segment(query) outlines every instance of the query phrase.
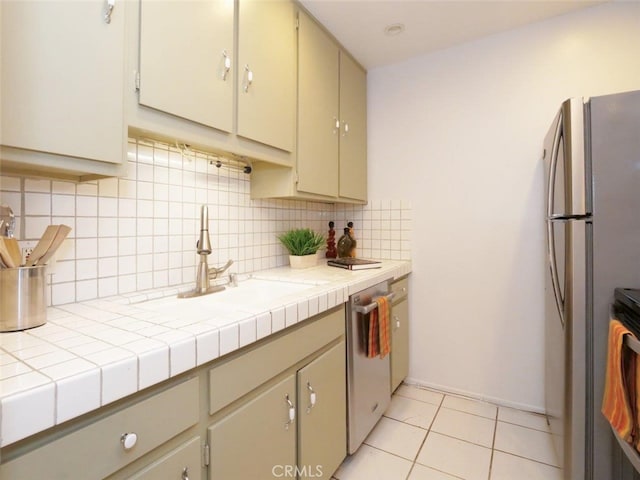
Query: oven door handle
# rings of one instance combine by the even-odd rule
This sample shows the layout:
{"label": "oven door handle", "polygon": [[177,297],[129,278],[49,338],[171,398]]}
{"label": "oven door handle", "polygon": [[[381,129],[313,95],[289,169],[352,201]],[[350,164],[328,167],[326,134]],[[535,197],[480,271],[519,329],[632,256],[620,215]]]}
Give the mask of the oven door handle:
{"label": "oven door handle", "polygon": [[[378,302],[374,301],[367,305],[356,305],[352,307],[354,312],[363,314],[367,314],[377,308]],[[396,294],[395,292],[391,292],[391,293],[381,296],[386,298],[388,301],[392,301]],[[379,296],[375,298],[380,298]]]}

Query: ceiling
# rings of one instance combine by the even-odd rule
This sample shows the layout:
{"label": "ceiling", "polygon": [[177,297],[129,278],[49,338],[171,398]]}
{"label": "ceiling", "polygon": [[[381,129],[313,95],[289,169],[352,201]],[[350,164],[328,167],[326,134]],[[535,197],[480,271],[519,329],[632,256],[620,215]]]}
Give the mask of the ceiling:
{"label": "ceiling", "polygon": [[[498,1],[466,0],[301,0],[301,2],[340,42],[365,68],[369,69],[402,61],[414,56],[444,49],[486,36],[580,9],[589,7],[609,0],[504,0]],[[404,24],[404,31],[396,35],[385,35],[385,26],[397,23]]]}

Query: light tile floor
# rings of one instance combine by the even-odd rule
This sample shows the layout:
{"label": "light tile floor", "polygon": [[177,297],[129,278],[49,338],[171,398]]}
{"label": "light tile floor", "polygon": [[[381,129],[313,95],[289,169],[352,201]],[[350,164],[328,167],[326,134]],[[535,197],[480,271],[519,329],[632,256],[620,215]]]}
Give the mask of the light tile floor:
{"label": "light tile floor", "polygon": [[477,480],[561,480],[561,473],[554,454],[551,437],[544,416],[403,384],[394,394],[389,408],[357,452],[345,460],[333,477],[339,480],[450,480],[454,479]]}

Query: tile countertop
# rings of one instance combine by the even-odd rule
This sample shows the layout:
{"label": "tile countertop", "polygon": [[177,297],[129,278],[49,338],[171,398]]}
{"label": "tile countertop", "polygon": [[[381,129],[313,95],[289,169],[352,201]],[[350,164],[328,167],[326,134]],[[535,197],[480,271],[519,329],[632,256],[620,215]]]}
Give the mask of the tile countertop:
{"label": "tile countertop", "polygon": [[[177,299],[178,288],[144,292],[52,307],[47,310],[47,324],[21,332],[0,333],[0,448],[96,409],[208,362],[347,301],[348,296],[381,281],[401,277],[411,272],[411,263],[406,261],[383,261],[380,269],[352,271],[321,265],[301,271],[285,267],[253,273],[250,280],[240,277],[239,287],[193,299]],[[264,291],[252,298],[243,297],[243,280]],[[194,287],[188,284],[182,290]]]}

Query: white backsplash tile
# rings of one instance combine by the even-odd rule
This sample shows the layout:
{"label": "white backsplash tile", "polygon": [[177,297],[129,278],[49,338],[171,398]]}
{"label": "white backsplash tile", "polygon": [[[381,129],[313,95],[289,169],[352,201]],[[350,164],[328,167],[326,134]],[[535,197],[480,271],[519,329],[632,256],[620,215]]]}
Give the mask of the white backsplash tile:
{"label": "white backsplash tile", "polygon": [[[194,152],[184,155],[173,146],[131,139],[128,148],[128,169],[126,177],[76,183],[62,181],[0,176],[0,203],[10,205],[16,215],[16,236],[24,247],[33,247],[48,225],[61,222],[72,227],[72,231],[48,268],[50,287],[47,293],[49,303],[55,305],[193,282],[195,277],[196,251],[201,203],[209,206],[209,231],[214,252],[208,258],[210,266],[222,265],[229,259],[235,260],[231,272],[245,273],[289,264],[287,254],[277,239],[277,235],[291,228],[309,227],[327,236],[329,220],[335,221],[336,243],[348,221],[354,221],[358,257],[387,259],[411,259],[412,205],[408,200],[374,199],[367,205],[339,205],[293,200],[250,200],[250,176],[235,170],[210,165],[205,154]],[[278,329],[284,326],[286,320],[277,314],[272,328]],[[319,298],[309,305],[308,315],[313,315]]]}

